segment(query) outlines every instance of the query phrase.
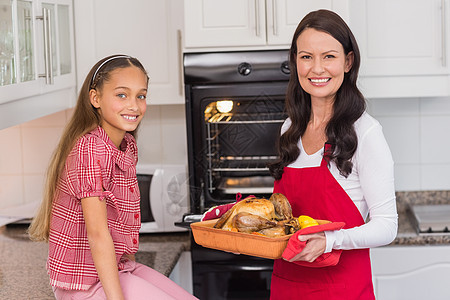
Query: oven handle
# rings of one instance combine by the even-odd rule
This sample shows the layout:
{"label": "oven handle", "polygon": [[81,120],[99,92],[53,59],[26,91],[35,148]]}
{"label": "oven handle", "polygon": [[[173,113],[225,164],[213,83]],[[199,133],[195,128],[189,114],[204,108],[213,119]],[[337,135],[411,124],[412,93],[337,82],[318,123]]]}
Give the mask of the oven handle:
{"label": "oven handle", "polygon": [[241,271],[273,271],[273,263],[267,264],[261,264],[256,261],[252,262],[244,262],[244,263],[237,261],[215,262],[207,261],[209,262],[195,262],[196,273],[205,273],[218,272]]}

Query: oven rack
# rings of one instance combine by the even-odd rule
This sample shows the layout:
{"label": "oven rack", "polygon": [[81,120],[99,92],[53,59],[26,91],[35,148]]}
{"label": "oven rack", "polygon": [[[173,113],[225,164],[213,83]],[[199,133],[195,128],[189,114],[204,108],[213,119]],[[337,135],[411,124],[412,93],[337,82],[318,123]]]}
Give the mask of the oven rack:
{"label": "oven rack", "polygon": [[234,177],[228,177],[222,178],[219,184],[216,188],[226,194],[234,194],[241,193],[250,194],[254,193],[261,194],[271,194],[273,190],[274,179],[270,176],[255,176],[251,177],[238,178]]}
{"label": "oven rack", "polygon": [[237,114],[229,113],[217,113],[207,120],[208,123],[223,124],[253,124],[276,123],[283,123],[287,116],[283,113],[235,113]]}
{"label": "oven rack", "polygon": [[[239,180],[245,180],[244,177],[270,177],[267,164],[277,159],[277,156],[225,156],[218,159],[212,159],[209,156],[209,171],[208,169],[209,182],[208,189],[211,193],[217,189],[214,178],[231,178]],[[254,194],[258,192],[262,193],[267,191],[268,187],[263,186],[261,187],[251,187]],[[227,187],[229,188],[219,187],[218,189],[226,193],[234,193],[237,189],[234,187]],[[243,191],[249,192],[250,185],[246,188],[238,187]]]}
{"label": "oven rack", "polygon": [[277,159],[277,156],[228,156],[224,157],[220,157],[218,161],[212,166],[211,170],[218,172],[235,172],[264,171],[268,171],[267,164]]}

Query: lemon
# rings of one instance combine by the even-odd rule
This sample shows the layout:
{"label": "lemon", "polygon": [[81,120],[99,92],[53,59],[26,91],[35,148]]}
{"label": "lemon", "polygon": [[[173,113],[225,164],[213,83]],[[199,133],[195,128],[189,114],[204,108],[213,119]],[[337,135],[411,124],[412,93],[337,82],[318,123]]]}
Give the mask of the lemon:
{"label": "lemon", "polygon": [[305,215],[302,215],[298,217],[298,221],[301,229],[308,227],[313,226],[319,225],[319,223],[314,219],[310,217]]}

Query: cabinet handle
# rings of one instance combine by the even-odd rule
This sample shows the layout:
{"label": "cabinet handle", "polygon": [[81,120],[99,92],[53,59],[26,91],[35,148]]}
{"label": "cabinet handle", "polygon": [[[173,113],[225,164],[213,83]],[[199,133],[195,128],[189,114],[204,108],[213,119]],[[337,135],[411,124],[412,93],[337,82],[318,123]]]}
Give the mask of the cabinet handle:
{"label": "cabinet handle", "polygon": [[51,56],[52,55],[51,28],[51,13],[49,9],[43,8],[43,13],[42,17],[36,17],[40,20],[43,20],[43,24],[44,46],[44,60],[45,74],[39,74],[39,77],[45,78],[46,84],[54,84],[53,77],[53,64]]}
{"label": "cabinet handle", "polygon": [[274,36],[278,36],[278,32],[277,15],[277,0],[272,0],[272,14],[273,30],[273,34]]}
{"label": "cabinet handle", "polygon": [[53,52],[52,35],[53,27],[52,29],[51,18],[51,12],[48,8],[48,18],[47,20],[48,24],[47,28],[48,26],[48,56],[49,72],[49,76],[50,80],[49,84],[54,84],[53,64],[52,54]]}
{"label": "cabinet handle", "polygon": [[259,0],[255,0],[255,26],[256,26],[255,30],[256,36],[260,37],[260,28],[259,11]]}
{"label": "cabinet handle", "polygon": [[183,73],[184,66],[183,59],[182,39],[182,35],[181,30],[178,29],[177,32],[177,39],[178,57],[178,61],[180,68],[179,73],[178,71],[179,81],[179,95],[182,96],[184,95]]}
{"label": "cabinet handle", "polygon": [[441,32],[442,36],[441,40],[442,44],[442,66],[445,67],[447,66],[447,42],[447,38],[446,33],[447,35],[446,22],[446,6],[445,4],[446,0],[441,0]]}

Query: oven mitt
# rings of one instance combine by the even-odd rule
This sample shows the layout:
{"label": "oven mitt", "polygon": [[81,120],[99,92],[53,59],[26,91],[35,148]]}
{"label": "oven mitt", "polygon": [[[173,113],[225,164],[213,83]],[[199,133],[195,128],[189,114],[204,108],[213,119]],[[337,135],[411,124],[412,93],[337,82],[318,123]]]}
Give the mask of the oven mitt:
{"label": "oven mitt", "polygon": [[[288,261],[294,257],[303,250],[306,245],[306,241],[299,241],[298,236],[301,235],[311,234],[325,231],[329,231],[340,230],[345,226],[345,222],[332,222],[325,224],[307,227],[298,231],[289,239],[288,244],[282,255],[283,258]],[[291,262],[301,266],[312,267],[322,267],[333,266],[337,264],[339,260],[342,250],[332,250],[331,252],[320,255],[314,262],[298,261]]]}
{"label": "oven mitt", "polygon": [[236,197],[236,202],[227,204],[220,205],[212,207],[204,213],[200,221],[204,221],[219,218],[235,205],[237,202],[250,198],[254,198],[256,197],[252,195],[242,199],[242,194],[237,192]]}

